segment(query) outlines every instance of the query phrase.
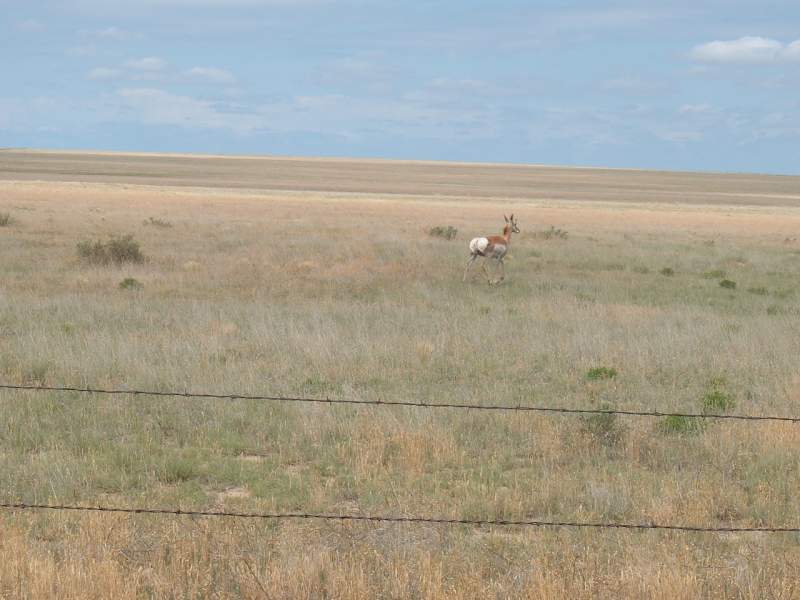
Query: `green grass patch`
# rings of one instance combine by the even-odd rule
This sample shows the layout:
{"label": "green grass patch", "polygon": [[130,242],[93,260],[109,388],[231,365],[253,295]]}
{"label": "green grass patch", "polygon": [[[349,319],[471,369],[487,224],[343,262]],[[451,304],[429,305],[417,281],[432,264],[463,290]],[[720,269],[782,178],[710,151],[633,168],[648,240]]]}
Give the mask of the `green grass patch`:
{"label": "green grass patch", "polygon": [[707,392],[702,399],[703,412],[725,412],[735,408],[736,402],[732,395],[720,389],[714,389]]}
{"label": "green grass patch", "polygon": [[727,274],[724,270],[717,269],[715,270],[711,270],[702,274],[703,278],[708,279],[724,279]]}
{"label": "green grass patch", "polygon": [[705,430],[706,424],[704,420],[695,417],[677,416],[668,416],[658,423],[657,427],[660,432],[664,434],[683,435],[687,435],[698,434]]}
{"label": "green grass patch", "polygon": [[119,285],[119,288],[125,290],[139,290],[143,288],[143,284],[134,278],[129,277],[122,280]]}
{"label": "green grass patch", "polygon": [[586,374],[586,379],[591,381],[600,380],[605,380],[612,379],[616,377],[618,373],[616,369],[608,367],[602,366],[594,367],[588,370]]}

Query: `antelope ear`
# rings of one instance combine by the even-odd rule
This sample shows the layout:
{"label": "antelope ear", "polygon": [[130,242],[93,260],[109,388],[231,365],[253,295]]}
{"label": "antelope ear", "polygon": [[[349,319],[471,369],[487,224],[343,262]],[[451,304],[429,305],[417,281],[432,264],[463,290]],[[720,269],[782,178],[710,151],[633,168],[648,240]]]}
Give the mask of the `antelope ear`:
{"label": "antelope ear", "polygon": [[513,223],[514,220],[514,217],[513,212],[510,217],[510,219]]}
{"label": "antelope ear", "polygon": [[505,222],[508,223],[509,221],[508,217],[507,217],[504,215]]}

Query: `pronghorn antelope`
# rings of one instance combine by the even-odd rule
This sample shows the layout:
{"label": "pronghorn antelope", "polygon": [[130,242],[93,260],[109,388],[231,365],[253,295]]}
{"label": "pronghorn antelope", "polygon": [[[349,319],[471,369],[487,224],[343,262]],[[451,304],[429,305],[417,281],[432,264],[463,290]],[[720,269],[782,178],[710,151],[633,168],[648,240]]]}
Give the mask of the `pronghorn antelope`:
{"label": "pronghorn antelope", "polygon": [[[467,276],[470,266],[476,261],[478,257],[484,257],[488,260],[492,259],[496,260],[501,270],[501,274],[499,279],[494,283],[498,283],[504,279],[505,273],[503,260],[509,247],[512,233],[519,233],[519,229],[513,214],[509,218],[504,215],[506,224],[503,229],[503,234],[500,236],[491,236],[474,238],[469,242],[470,257],[468,261],[464,272],[463,281],[466,281]],[[486,274],[490,284],[493,283],[490,276]]]}

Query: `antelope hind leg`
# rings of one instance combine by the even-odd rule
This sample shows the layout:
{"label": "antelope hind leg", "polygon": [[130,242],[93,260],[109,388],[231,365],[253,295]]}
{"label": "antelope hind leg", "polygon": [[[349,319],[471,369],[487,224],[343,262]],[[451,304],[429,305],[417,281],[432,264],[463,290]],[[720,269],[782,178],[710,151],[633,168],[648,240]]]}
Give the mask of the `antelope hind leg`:
{"label": "antelope hind leg", "polygon": [[467,262],[462,279],[462,282],[465,282],[467,279],[467,275],[470,268],[477,258],[477,255],[471,255],[470,259]]}

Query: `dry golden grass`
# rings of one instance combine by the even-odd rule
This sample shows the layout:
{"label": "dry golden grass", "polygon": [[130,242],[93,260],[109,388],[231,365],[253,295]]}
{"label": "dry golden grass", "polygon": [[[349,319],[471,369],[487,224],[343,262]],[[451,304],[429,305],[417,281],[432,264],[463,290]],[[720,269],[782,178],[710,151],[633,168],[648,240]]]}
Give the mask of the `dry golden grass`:
{"label": "dry golden grass", "polygon": [[[344,397],[701,411],[703,394],[718,387],[734,397],[739,413],[800,415],[797,264],[800,211],[795,208],[560,201],[314,193],[244,192],[88,183],[1,182],[0,209],[15,218],[0,234],[2,289],[0,297],[0,377],[2,381]],[[4,500],[211,509],[641,522],[719,526],[796,526],[800,472],[800,429],[783,424],[710,423],[700,432],[669,433],[651,419],[623,419],[601,424],[576,417],[151,399],[4,392],[0,398],[0,488]],[[800,538],[795,535],[677,533],[258,521],[8,511],[0,513],[0,598],[266,597],[791,598],[800,597]],[[499,230],[502,213],[514,211],[523,231],[513,242],[504,286],[460,282],[469,237]],[[143,264],[96,266],[78,260],[77,241],[133,233],[147,259]],[[426,234],[436,224],[458,227],[457,240],[445,241]],[[615,379],[588,380],[588,369],[613,366]],[[715,270],[738,282],[737,290],[720,289]],[[568,239],[544,239],[550,225],[569,231]],[[119,289],[129,276],[142,288]],[[610,427],[617,437],[597,436]]]}

